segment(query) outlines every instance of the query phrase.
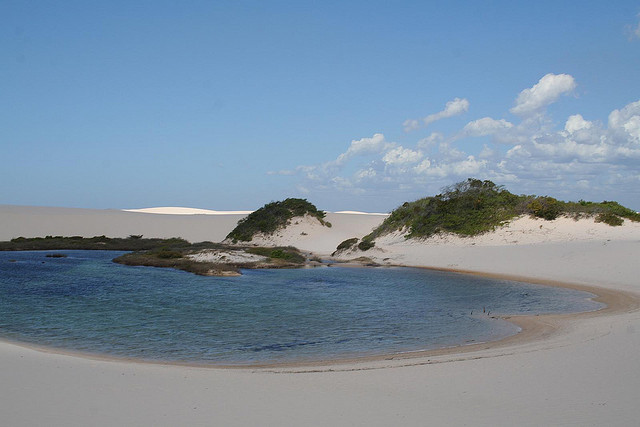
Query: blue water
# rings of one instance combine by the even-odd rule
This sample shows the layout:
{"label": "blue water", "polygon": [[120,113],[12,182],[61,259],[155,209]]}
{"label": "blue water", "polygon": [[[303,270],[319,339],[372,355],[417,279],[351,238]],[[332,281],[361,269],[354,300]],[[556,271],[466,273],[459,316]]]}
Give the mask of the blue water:
{"label": "blue water", "polygon": [[483,310],[496,314],[552,313],[595,310],[602,305],[590,300],[591,294],[565,289],[412,268],[351,268],[329,267],[289,270],[246,270],[241,277],[204,277],[169,269],[124,266],[110,262],[122,252],[104,251],[62,251],[68,258],[46,258],[47,252],[0,252],[0,337],[25,342],[78,351],[152,360],[230,364],[271,363],[383,354],[460,345],[502,338],[518,331],[514,325],[487,315]]}

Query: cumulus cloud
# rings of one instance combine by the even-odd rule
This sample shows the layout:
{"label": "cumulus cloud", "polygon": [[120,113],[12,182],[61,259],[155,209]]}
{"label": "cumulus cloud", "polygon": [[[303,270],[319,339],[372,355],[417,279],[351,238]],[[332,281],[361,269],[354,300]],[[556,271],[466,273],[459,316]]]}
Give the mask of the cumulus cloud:
{"label": "cumulus cloud", "polygon": [[403,165],[415,163],[421,160],[423,156],[422,152],[409,149],[402,147],[397,147],[387,152],[382,158],[383,162],[388,165]]}
{"label": "cumulus cloud", "polygon": [[552,74],[551,73],[542,77],[537,84],[530,88],[524,89],[518,96],[516,100],[516,104],[510,111],[514,114],[523,117],[527,117],[539,113],[546,107],[557,100],[562,94],[566,94],[574,90],[576,86],[574,78],[570,75],[566,74]]}
{"label": "cumulus cloud", "polygon": [[361,170],[356,173],[356,178],[359,182],[360,181],[373,178],[377,176],[377,172],[372,168],[371,167],[366,169]]}
{"label": "cumulus cloud", "polygon": [[461,177],[465,176],[469,177],[478,175],[489,163],[485,160],[477,160],[474,156],[470,155],[464,159],[452,162],[443,162],[445,161],[435,162],[429,161],[421,163],[413,169],[418,174],[443,178],[450,176],[455,177]]}
{"label": "cumulus cloud", "polygon": [[577,114],[569,117],[565,124],[565,131],[571,134],[577,133],[578,131],[591,129],[593,127],[593,123],[584,119],[581,114]]}
{"label": "cumulus cloud", "polygon": [[462,98],[455,98],[455,99],[446,103],[445,108],[441,111],[427,116],[420,120],[414,119],[409,119],[404,122],[403,125],[406,132],[418,129],[422,127],[425,127],[434,122],[446,118],[457,116],[469,110],[469,100]]}
{"label": "cumulus cloud", "polygon": [[352,140],[352,141],[347,151],[339,155],[334,162],[338,166],[343,164],[353,157],[359,155],[380,152],[389,149],[395,145],[386,141],[384,135],[380,133],[376,133],[371,137],[362,138],[358,140]]}
{"label": "cumulus cloud", "polygon": [[463,128],[462,133],[465,136],[482,136],[491,135],[501,130],[512,128],[513,124],[503,119],[496,120],[489,117],[485,117],[480,119],[470,122]]}
{"label": "cumulus cloud", "polygon": [[423,148],[427,149],[436,145],[444,141],[445,137],[443,133],[438,132],[434,132],[428,136],[418,141],[417,145],[419,148]]}
{"label": "cumulus cloud", "polygon": [[609,128],[615,132],[617,136],[624,139],[627,135],[635,143],[640,144],[640,101],[636,101],[619,110],[615,110],[610,113],[608,120]]}

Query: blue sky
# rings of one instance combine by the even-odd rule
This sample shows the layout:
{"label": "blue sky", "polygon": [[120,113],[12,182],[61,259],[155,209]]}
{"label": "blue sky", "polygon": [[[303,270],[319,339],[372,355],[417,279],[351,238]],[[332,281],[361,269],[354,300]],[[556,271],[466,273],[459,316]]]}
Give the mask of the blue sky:
{"label": "blue sky", "polygon": [[640,2],[543,1],[531,2],[414,1],[381,2],[115,1],[4,1],[0,3],[0,92],[1,204],[112,208],[184,206],[223,210],[255,209],[270,201],[302,196],[325,210],[389,211],[403,202],[438,193],[443,186],[471,177],[490,179],[517,193],[549,195],[564,199],[615,200],[640,211]]}

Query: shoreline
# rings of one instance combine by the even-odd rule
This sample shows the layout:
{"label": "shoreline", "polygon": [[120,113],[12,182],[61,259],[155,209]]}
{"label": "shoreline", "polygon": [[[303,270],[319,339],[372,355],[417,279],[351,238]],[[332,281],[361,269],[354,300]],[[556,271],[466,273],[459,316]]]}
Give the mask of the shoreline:
{"label": "shoreline", "polygon": [[519,332],[497,340],[433,349],[371,355],[287,362],[236,364],[186,362],[121,357],[105,354],[77,351],[0,338],[1,343],[36,351],[45,354],[53,354],[90,360],[142,365],[170,366],[219,370],[241,370],[298,373],[369,370],[422,365],[501,356],[508,352],[527,351],[526,347],[561,335],[562,331],[572,324],[590,318],[611,316],[640,310],[640,294],[633,292],[588,285],[514,275],[449,268],[402,265],[383,265],[379,267],[394,267],[415,268],[479,276],[489,278],[564,288],[591,293],[595,296],[589,299],[606,305],[596,310],[573,313],[526,315],[501,315],[492,317],[512,323],[520,328]]}

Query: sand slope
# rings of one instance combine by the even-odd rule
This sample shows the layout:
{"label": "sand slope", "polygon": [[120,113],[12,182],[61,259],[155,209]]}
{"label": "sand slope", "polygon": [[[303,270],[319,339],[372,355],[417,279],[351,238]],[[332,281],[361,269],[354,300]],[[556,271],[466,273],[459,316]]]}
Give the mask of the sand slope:
{"label": "sand slope", "polygon": [[[48,353],[0,342],[0,410],[3,424],[14,426],[49,425],[123,425],[127,426],[218,425],[235,426],[258,425],[288,426],[311,425],[352,426],[424,425],[483,426],[506,425],[533,426],[547,425],[608,426],[634,426],[640,418],[640,361],[640,314],[636,303],[615,314],[575,317],[562,320],[559,332],[536,340],[470,353],[332,366],[322,366],[288,370],[231,370],[143,364],[98,360]],[[512,274],[544,279],[556,279],[640,293],[640,236],[637,225],[605,229],[588,222],[576,224],[560,222],[538,226],[556,227],[560,237],[531,237],[535,228],[522,223],[500,233],[474,240],[409,243],[395,236],[380,240],[378,248],[370,254],[384,260],[410,264]],[[95,212],[76,213],[65,217],[95,227],[110,227],[119,232],[140,234],[140,230],[128,231],[132,223],[114,214],[94,219]],[[13,228],[28,231],[35,217],[47,221],[55,211],[28,213],[25,207],[21,215],[12,219]],[[350,217],[333,217],[332,241],[356,235]],[[211,216],[216,233],[224,235],[222,217]],[[167,232],[176,236],[183,225],[167,222]],[[57,229],[79,230],[58,217]],[[1,213],[3,233],[8,233],[6,207]],[[199,241],[211,230],[191,231]],[[325,230],[319,229],[317,241],[322,241]],[[567,231],[567,227],[576,225],[580,230]],[[371,228],[369,222],[357,230]]]}
{"label": "sand slope", "polygon": [[383,221],[387,215],[376,214],[370,215],[358,213],[327,213],[325,220],[330,223],[331,227],[324,226],[315,218],[308,216],[294,218],[286,228],[278,231],[272,235],[265,236],[261,235],[255,236],[250,243],[262,246],[294,246],[302,250],[310,251],[322,256],[329,256],[336,248],[338,244],[347,239],[355,237],[360,237],[369,233]]}

